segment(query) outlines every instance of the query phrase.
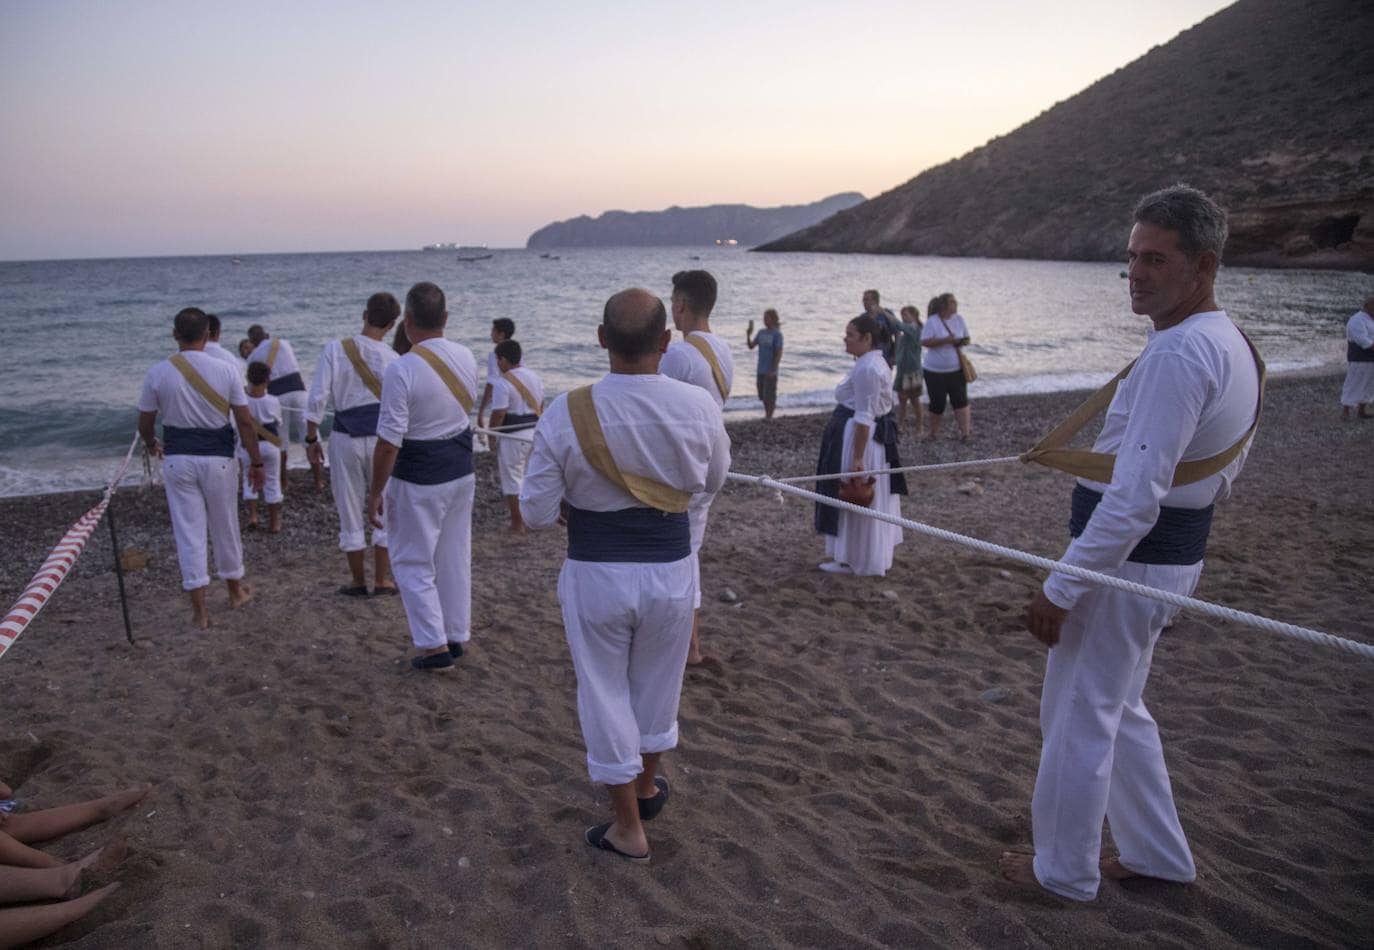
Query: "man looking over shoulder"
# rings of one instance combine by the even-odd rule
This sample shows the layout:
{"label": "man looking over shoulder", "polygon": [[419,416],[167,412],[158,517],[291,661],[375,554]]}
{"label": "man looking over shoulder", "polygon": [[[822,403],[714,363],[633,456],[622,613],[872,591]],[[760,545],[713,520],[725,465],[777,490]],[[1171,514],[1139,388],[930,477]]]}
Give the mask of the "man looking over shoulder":
{"label": "man looking over shoulder", "polygon": [[[263,463],[242,380],[226,363],[203,353],[208,331],[207,314],[196,308],[185,308],[174,317],[173,334],[180,352],[148,369],[139,400],[138,431],[150,455],[165,456],[162,472],[184,589],[189,594],[193,623],[204,630],[210,622],[206,597],[208,584],[207,531],[214,550],[218,576],[226,582],[231,609],[249,602],[252,591],[240,581],[245,576],[237,512],[237,466],[234,459],[234,431],[229,422],[232,414],[249,460],[248,480],[256,491],[264,487]],[[163,440],[155,437],[157,415],[162,414]]]}
{"label": "man looking over shoulder", "polygon": [[[665,376],[689,383],[707,392],[721,412],[733,385],[733,363],[729,347],[725,340],[711,332],[709,318],[717,298],[717,281],[708,271],[691,270],[674,273],[671,302],[673,324],[685,339],[671,344],[663,355],[658,371]],[[691,645],[686,661],[688,665],[699,665],[706,659],[700,648],[698,617],[701,600],[699,555],[715,490],[694,495],[690,511],[693,563],[696,574],[696,587]]]}
{"label": "man looking over shoulder", "polygon": [[[348,596],[367,596],[365,558],[367,543],[364,521],[367,515],[368,493],[380,409],[381,381],[386,369],[399,356],[383,339],[399,317],[400,307],[393,295],[383,292],[370,295],[363,312],[361,332],[343,340],[331,340],[324,348],[313,376],[307,404],[306,454],[313,467],[323,465],[324,452],[319,440],[319,426],[327,410],[334,412],[334,424],[328,443],[330,482],[340,523],[339,544],[346,557],[352,581],[339,592]],[[372,534],[374,557],[374,594],[396,594],[392,578],[385,529],[374,528]]]}
{"label": "man looking over shoulder", "polygon": [[450,669],[470,637],[471,593],[471,528],[475,481],[472,458],[472,433],[468,417],[477,383],[476,361],[468,347],[443,339],[448,316],[443,290],[431,282],[421,282],[410,288],[405,303],[404,328],[413,348],[390,364],[384,373],[370,491],[370,520],[380,530],[384,513],[391,563],[415,647],[421,652],[410,661],[413,668],[426,671]]}
{"label": "man looking over shoulder", "polygon": [[606,303],[597,339],[608,352],[610,373],[598,382],[556,398],[539,420],[520,501],[525,522],[534,529],[553,525],[565,507],[569,549],[558,581],[558,594],[578,685],[578,709],[591,780],[609,786],[614,820],[587,829],[583,838],[591,846],[639,863],[649,861],[649,847],[642,823],[657,816],[668,799],[668,781],[656,774],[662,754],[678,744],[677,714],[691,630],[695,585],[688,504],[691,497],[721,489],[730,464],[729,443],[716,402],[698,388],[658,375],[659,360],[670,339],[663,303],[643,289],[629,289],[612,296]]}
{"label": "man looking over shoulder", "polygon": [[[1062,561],[1182,595],[1190,595],[1198,582],[1215,501],[1224,500],[1243,465],[1258,411],[1263,364],[1215,299],[1213,289],[1228,230],[1225,214],[1207,195],[1180,184],[1149,195],[1137,205],[1129,241],[1129,287],[1132,311],[1149,317],[1153,325],[1143,351],[1118,384],[1094,447],[1108,482],[1080,476],[1073,494],[1070,544]],[[1026,626],[1049,650],[1041,705],[1042,753],[1031,807],[1035,855],[1007,851],[999,861],[1004,877],[1076,900],[1094,899],[1102,876],[1117,880],[1139,875],[1187,883],[1195,878],[1194,862],[1176,811],[1156,723],[1142,702],[1155,643],[1177,608],[1055,573],[1027,606]],[[1120,857],[1100,858],[1103,817],[1109,822]]]}

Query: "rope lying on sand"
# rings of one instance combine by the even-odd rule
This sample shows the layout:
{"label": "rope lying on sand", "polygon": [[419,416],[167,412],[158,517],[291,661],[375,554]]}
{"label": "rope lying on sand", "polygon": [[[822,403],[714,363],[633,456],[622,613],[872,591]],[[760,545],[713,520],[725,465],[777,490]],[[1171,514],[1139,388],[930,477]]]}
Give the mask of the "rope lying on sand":
{"label": "rope lying on sand", "polygon": [[0,623],[0,658],[29,625],[65,578],[85,547],[89,537],[101,520],[117,487],[127,473],[133,454],[139,443],[139,437],[135,435],[125,456],[114,476],[108,484],[99,502],[70,528],[54,548],[15,604]]}
{"label": "rope lying on sand", "polygon": [[1374,659],[1374,645],[1351,640],[1320,631],[1274,620],[1243,611],[1153,588],[1119,578],[988,542],[843,501],[796,487],[771,477],[730,472],[727,477],[732,480],[770,488],[808,499],[859,515],[876,519],[922,534],[1049,571],[1059,572],[1098,584],[1223,619],[1230,620],[1270,632],[1316,644],[1334,647],[1368,659]]}

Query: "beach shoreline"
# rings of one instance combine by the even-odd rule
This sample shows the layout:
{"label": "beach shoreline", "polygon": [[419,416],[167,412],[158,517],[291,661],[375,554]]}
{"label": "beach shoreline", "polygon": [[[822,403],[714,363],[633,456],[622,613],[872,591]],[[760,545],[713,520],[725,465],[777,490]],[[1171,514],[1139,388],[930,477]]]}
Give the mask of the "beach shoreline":
{"label": "beach shoreline", "polygon": [[[282,535],[244,535],[252,605],[228,612],[222,584],[210,588],[211,632],[189,630],[161,488],[121,488],[113,503],[121,544],[147,562],[126,575],[136,646],[124,640],[108,528],[100,525],[63,587],[0,662],[5,729],[0,735],[0,772],[26,807],[44,807],[151,780],[155,797],[113,825],[131,837],[121,892],[44,946],[188,945],[403,946],[947,946],[968,947],[1356,945],[1369,936],[1374,847],[1374,664],[1339,652],[1184,613],[1160,641],[1147,699],[1160,725],[1180,813],[1200,867],[1195,885],[1105,884],[1096,902],[1081,906],[1021,892],[996,876],[999,851],[1030,846],[1029,805],[1039,745],[1037,709],[1044,650],[1019,628],[1019,612],[1042,577],[1025,566],[909,533],[885,579],[825,576],[808,503],[734,482],[717,498],[703,552],[703,648],[718,664],[687,673],[680,716],[681,746],[664,759],[675,796],[650,830],[655,856],[648,869],[628,867],[581,844],[581,829],[603,819],[604,793],[587,779],[555,589],[564,536],[557,530],[511,539],[490,455],[478,457],[472,645],[449,677],[412,674],[403,614],[396,597],[356,601],[333,593],[346,576],[331,502],[294,471]],[[1272,377],[1257,441],[1231,500],[1220,506],[1198,597],[1369,642],[1374,523],[1367,501],[1374,423],[1339,420],[1339,371]],[[1066,546],[1069,475],[1018,464],[912,476],[905,517],[1053,558]],[[902,445],[908,465],[1022,453],[1084,397],[1081,391],[983,399],[971,387],[975,440]],[[0,499],[6,542],[0,561],[0,596],[12,603],[62,533],[99,499],[93,490]],[[730,421],[735,472],[791,477],[812,471],[823,413]],[[106,839],[112,828],[99,826],[51,846],[64,856]]]}

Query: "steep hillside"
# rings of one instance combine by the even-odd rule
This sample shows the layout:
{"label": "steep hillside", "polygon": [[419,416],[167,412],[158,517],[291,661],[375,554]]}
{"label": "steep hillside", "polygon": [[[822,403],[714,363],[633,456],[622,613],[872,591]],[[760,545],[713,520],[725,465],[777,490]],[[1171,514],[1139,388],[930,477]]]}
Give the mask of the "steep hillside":
{"label": "steep hillside", "polygon": [[763,208],[740,204],[685,208],[675,206],[656,212],[608,211],[595,218],[583,216],[547,225],[532,234],[527,241],[527,248],[694,245],[733,240],[746,247],[772,240],[815,223],[864,201],[864,195],[851,192],[835,195],[811,204]]}
{"label": "steep hillside", "polygon": [[763,250],[858,252],[1112,261],[1122,256],[1131,207],[1140,194],[1181,180],[1214,194],[1230,210],[1232,227],[1226,262],[1259,266],[1374,269],[1374,4],[1368,0],[1241,0],[1022,126],[861,205],[758,249]]}

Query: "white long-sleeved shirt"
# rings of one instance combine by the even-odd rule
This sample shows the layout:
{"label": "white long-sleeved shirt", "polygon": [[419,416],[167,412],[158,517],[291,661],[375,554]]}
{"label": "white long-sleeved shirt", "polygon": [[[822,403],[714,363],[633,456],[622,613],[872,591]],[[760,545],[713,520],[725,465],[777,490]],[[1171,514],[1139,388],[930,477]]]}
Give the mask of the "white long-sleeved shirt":
{"label": "white long-sleeved shirt", "polygon": [[1347,324],[1347,339],[1361,348],[1366,349],[1374,348],[1374,317],[1361,309],[1351,317]]}
{"label": "white long-sleeved shirt", "polygon": [[237,355],[224,348],[218,341],[207,341],[204,348],[203,352],[220,360],[231,366],[240,380],[244,378],[246,370],[246,362]]}
{"label": "white long-sleeved shirt", "polygon": [[[311,381],[306,410],[306,419],[319,425],[328,409],[336,411],[372,404],[379,401],[365,385],[343,349],[341,340],[332,340],[325,345]],[[394,349],[385,343],[360,334],[353,337],[363,361],[379,379],[384,378],[386,368],[399,357]]]}
{"label": "white long-sleeved shirt", "polygon": [[[699,388],[655,374],[609,374],[592,386],[593,401],[609,448],[621,472],[647,477],[688,493],[717,492],[723,486],[730,464],[730,443],[717,405]],[[521,514],[531,527],[547,527],[557,520],[561,499],[578,508],[593,511],[616,511],[644,504],[597,472],[583,456],[567,409],[567,395],[561,395],[546,409],[535,431],[534,443],[520,497]]]}
{"label": "white long-sleeved shirt", "polygon": [[853,366],[835,389],[835,398],[838,403],[854,410],[854,419],[856,423],[872,427],[876,419],[892,410],[894,403],[892,385],[892,371],[888,366],[880,349],[873,349],[856,359]]}
{"label": "white long-sleeved shirt", "polygon": [[542,406],[544,394],[541,380],[535,372],[523,366],[513,367],[510,372],[518,378],[536,402],[536,406],[530,406],[515,387],[505,380],[502,375],[498,375],[493,383],[493,393],[490,408],[492,412],[503,411],[510,415],[526,415],[533,414]]}
{"label": "white long-sleeved shirt", "polygon": [[[470,426],[467,414],[434,368],[412,350],[392,362],[384,373],[377,436],[394,446],[400,446],[404,439],[429,440],[453,438]],[[477,366],[471,350],[463,345],[439,338],[427,340],[417,344],[433,351],[448,365],[476,402],[477,396]]]}
{"label": "white long-sleeved shirt", "polygon": [[[1245,340],[1223,310],[1194,314],[1172,328],[1152,333],[1136,363],[1112,399],[1093,450],[1117,455],[1110,485],[1081,479],[1080,483],[1104,494],[1083,532],[1069,546],[1062,561],[1106,573],[1119,567],[1156,522],[1161,506],[1200,509],[1226,497],[1248,454],[1248,447],[1222,471],[1193,484],[1170,488],[1176,467],[1182,461],[1194,461],[1220,454],[1240,439],[1253,422],[1258,398],[1258,370]],[[1060,607],[1071,608],[1092,584],[1055,572],[1044,583],[1045,596]]]}
{"label": "white long-sleeved shirt", "polygon": [[[659,369],[661,375],[700,387],[712,396],[718,407],[723,408],[726,399],[720,392],[709,364],[704,356],[691,344],[684,340],[671,343],[661,359]],[[728,343],[715,334],[702,331],[693,331],[688,335],[702,338],[709,344],[717,359],[725,379],[727,392],[733,390],[734,378],[734,366]]]}
{"label": "white long-sleeved shirt", "polygon": [[[189,383],[168,359],[151,366],[145,375],[138,405],[140,412],[159,412],[163,424],[183,428],[222,429],[230,420],[220,413]],[[181,353],[211,388],[225,397],[231,407],[246,405],[247,400],[242,381],[228,364],[201,351],[186,350]]]}
{"label": "white long-sleeved shirt", "polygon": [[[269,382],[300,372],[299,364],[290,343],[281,338],[276,360],[271,364]],[[273,338],[267,337],[249,355],[247,362],[252,363],[256,362],[267,363],[269,354],[274,342]]]}

